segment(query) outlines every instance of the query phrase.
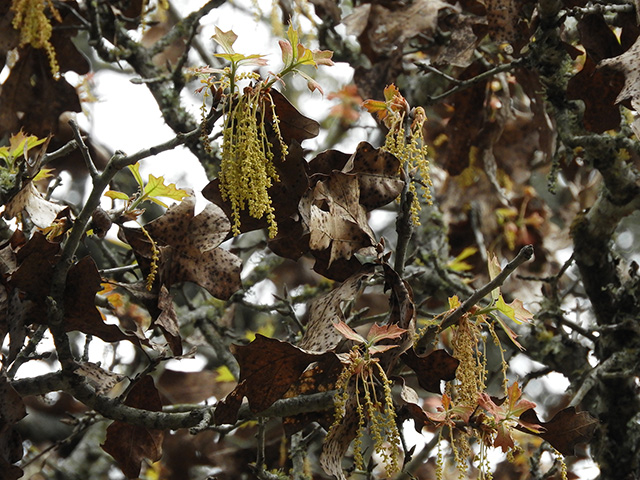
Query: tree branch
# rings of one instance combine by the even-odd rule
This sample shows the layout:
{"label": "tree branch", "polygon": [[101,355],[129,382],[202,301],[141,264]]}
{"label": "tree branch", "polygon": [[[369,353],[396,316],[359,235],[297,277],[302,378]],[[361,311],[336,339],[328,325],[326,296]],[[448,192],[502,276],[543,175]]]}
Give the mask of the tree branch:
{"label": "tree branch", "polygon": [[532,258],[534,250],[532,245],[525,245],[513,260],[507,264],[503,270],[493,279],[482,287],[477,290],[459,307],[443,319],[440,325],[429,328],[423,337],[419,339],[417,347],[421,349],[432,341],[438,331],[443,331],[457,323],[463,315],[469,312],[474,305],[496,288],[500,287],[509,276],[521,265]]}

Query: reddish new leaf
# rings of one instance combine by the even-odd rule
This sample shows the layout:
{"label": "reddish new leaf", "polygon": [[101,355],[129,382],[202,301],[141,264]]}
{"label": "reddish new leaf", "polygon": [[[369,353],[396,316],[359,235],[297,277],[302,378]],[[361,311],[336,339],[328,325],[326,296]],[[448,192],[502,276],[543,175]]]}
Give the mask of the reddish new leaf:
{"label": "reddish new leaf", "polygon": [[240,376],[239,383],[236,388],[216,409],[215,415],[216,423],[235,423],[237,412],[243,397],[247,397],[252,412],[260,412],[272,405],[275,401],[281,398],[312,362],[317,362],[335,356],[329,353],[321,354],[309,353],[289,343],[257,334],[255,340],[248,345],[242,346],[232,345],[231,350],[240,365]]}
{"label": "reddish new leaf", "polygon": [[531,409],[527,410],[520,416],[520,420],[527,423],[541,425],[545,430],[540,433],[535,433],[528,429],[519,426],[518,429],[527,433],[538,435],[548,442],[561,453],[566,456],[574,455],[574,450],[576,445],[589,442],[599,424],[598,420],[585,411],[577,412],[574,407],[569,407],[560,411],[548,422],[541,422],[537,416],[535,410]]}
{"label": "reddish new leaf", "polygon": [[[154,463],[162,457],[162,444],[165,432],[161,430],[154,430],[132,425],[123,422],[115,421],[107,429],[107,436],[102,448],[114,458],[127,478],[136,478],[140,475],[141,463],[147,459]],[[155,387],[152,377],[146,375],[134,386],[127,397],[125,404],[132,407],[150,411],[161,411],[162,406],[158,392]]]}
{"label": "reddish new leaf", "polygon": [[453,357],[443,350],[437,350],[432,352],[426,356],[418,356],[415,352],[413,347],[404,353],[401,357],[405,364],[411,368],[416,372],[418,381],[421,387],[430,392],[436,393],[440,393],[440,381],[449,381],[454,379],[456,370],[460,361]]}
{"label": "reddish new leaf", "polygon": [[357,343],[366,343],[366,340],[345,323],[345,322],[341,320],[333,324],[334,328],[340,332],[346,339],[351,340]]}

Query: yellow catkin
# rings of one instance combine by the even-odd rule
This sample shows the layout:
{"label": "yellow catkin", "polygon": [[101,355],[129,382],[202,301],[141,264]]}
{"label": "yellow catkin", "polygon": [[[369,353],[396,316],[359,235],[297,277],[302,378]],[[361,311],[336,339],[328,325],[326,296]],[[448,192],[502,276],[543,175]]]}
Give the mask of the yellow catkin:
{"label": "yellow catkin", "polygon": [[274,156],[265,128],[265,106],[260,94],[260,90],[253,91],[249,89],[236,102],[226,116],[223,132],[222,157],[220,175],[220,186],[222,197],[231,203],[232,211],[232,233],[237,236],[240,232],[240,210],[247,210],[250,216],[260,219],[266,216],[270,238],[276,237],[277,225],[275,219],[275,211],[268,190],[279,178],[273,162]]}
{"label": "yellow catkin", "polygon": [[[422,196],[425,202],[431,204],[431,188],[432,184],[429,171],[428,148],[424,140],[423,127],[426,120],[426,115],[422,107],[417,107],[414,112],[414,119],[406,136],[405,121],[405,114],[396,114],[395,118],[390,119],[390,127],[386,137],[383,149],[395,155],[400,161],[401,167],[409,172],[416,172],[422,180]],[[416,185],[413,181],[408,185],[413,198],[411,206],[412,222],[416,225],[420,225],[419,216],[421,208],[419,197],[417,193]]]}
{"label": "yellow catkin", "polygon": [[158,266],[160,259],[159,250],[156,243],[145,228],[141,227],[142,232],[151,244],[152,256],[152,260],[150,266],[150,272],[145,282],[147,290],[151,292],[158,270]]}
{"label": "yellow catkin", "polygon": [[480,332],[478,326],[466,317],[463,317],[456,328],[452,341],[453,351],[453,356],[458,359],[460,363],[456,371],[456,378],[458,382],[456,389],[457,396],[459,403],[466,405],[474,405],[477,399],[478,392],[484,391],[485,387],[485,370],[481,360],[478,357],[478,352],[477,347],[480,336]]}
{"label": "yellow catkin", "polygon": [[48,7],[51,14],[58,22],[62,22],[60,15],[50,0],[13,0],[11,9],[14,13],[14,17],[12,21],[12,27],[20,32],[20,47],[28,44],[37,49],[44,49],[49,60],[50,69],[53,76],[56,80],[60,77],[59,66],[54,48],[50,40],[52,32],[52,26],[50,20],[45,13],[45,8]]}

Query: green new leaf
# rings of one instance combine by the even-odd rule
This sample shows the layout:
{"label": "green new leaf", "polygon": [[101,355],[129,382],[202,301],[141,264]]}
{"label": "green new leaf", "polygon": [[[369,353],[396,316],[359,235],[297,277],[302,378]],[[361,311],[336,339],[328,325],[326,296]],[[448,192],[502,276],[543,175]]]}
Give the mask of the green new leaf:
{"label": "green new leaf", "polygon": [[165,197],[180,201],[189,195],[185,190],[177,189],[176,185],[172,183],[168,185],[163,184],[165,180],[163,176],[156,177],[150,173],[148,182],[144,189],[144,196],[148,197],[147,199],[152,201],[162,206],[167,207],[164,203],[157,199],[157,197]]}
{"label": "green new leaf", "polygon": [[53,169],[47,168],[41,168],[36,175],[32,180],[32,182],[37,182],[40,180],[44,180],[44,179],[52,177],[52,175]]}
{"label": "green new leaf", "polygon": [[139,186],[140,192],[144,191],[144,183],[140,174],[139,169],[139,162],[138,162],[133,165],[129,165],[128,167],[135,179]]}
{"label": "green new leaf", "polygon": [[473,267],[463,260],[473,255],[477,252],[477,248],[473,247],[467,247],[452,261],[448,265],[449,269],[457,272],[461,272],[471,270]]}
{"label": "green new leaf", "polygon": [[534,316],[525,308],[520,300],[516,299],[509,304],[506,304],[501,294],[499,296],[495,304],[495,308],[517,324],[521,324],[524,322],[529,323]]}
{"label": "green new leaf", "polygon": [[515,311],[511,306],[506,304],[501,294],[498,294],[497,300],[494,306],[498,311],[502,313],[514,322],[518,323],[515,316]]}
{"label": "green new leaf", "polygon": [[129,196],[125,193],[117,191],[110,190],[106,192],[105,191],[104,195],[115,200],[115,199],[126,200],[124,201],[129,200]]}
{"label": "green new leaf", "polygon": [[[492,280],[501,272],[501,268],[499,263],[495,254],[491,254],[488,263],[488,268],[490,280]],[[500,294],[500,289],[499,287],[491,291],[492,300],[497,301]]]}
{"label": "green new leaf", "polygon": [[287,35],[289,43],[293,48],[296,48],[299,43],[299,37],[297,29],[294,29],[292,25],[290,24],[287,31]]}
{"label": "green new leaf", "polygon": [[308,49],[299,43],[297,46],[297,59],[296,64],[297,66],[304,65],[311,65],[317,67],[313,57],[313,53]]}
{"label": "green new leaf", "polygon": [[223,58],[236,65],[253,66],[264,66],[268,64],[267,60],[262,57],[261,55],[257,54],[246,55],[238,53],[223,53],[221,54],[215,54],[215,56],[219,58]]}

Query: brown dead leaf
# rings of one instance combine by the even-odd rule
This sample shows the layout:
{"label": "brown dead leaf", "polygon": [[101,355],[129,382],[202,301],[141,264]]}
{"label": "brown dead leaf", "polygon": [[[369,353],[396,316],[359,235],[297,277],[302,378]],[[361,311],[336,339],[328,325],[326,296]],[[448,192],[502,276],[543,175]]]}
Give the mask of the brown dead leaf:
{"label": "brown dead leaf", "polygon": [[248,345],[242,346],[232,345],[231,350],[240,365],[240,377],[239,382],[235,390],[219,403],[215,411],[215,420],[217,424],[232,424],[236,422],[238,410],[241,405],[243,397],[247,397],[251,411],[256,413],[266,409],[283,396],[294,382],[298,380],[310,363],[331,360],[336,356],[332,353],[310,353],[289,343],[257,334],[255,340]]}
{"label": "brown dead leaf", "polygon": [[[335,384],[344,366],[336,355],[335,357],[327,357],[326,361],[315,364],[308,368],[283,396],[283,398],[288,398],[322,392],[329,391],[335,388]],[[318,423],[328,430],[334,419],[334,414],[333,410],[319,412],[310,412],[283,418],[283,427],[287,436],[289,436],[301,430],[314,421]]]}
{"label": "brown dead leaf", "polygon": [[[608,130],[619,128],[621,119],[620,111],[616,103],[618,94],[623,86],[624,78],[621,73],[608,69],[597,69],[594,61],[588,55],[583,68],[569,80],[567,88],[567,99],[582,100],[585,105],[583,117],[583,124],[587,130],[597,133],[602,133]],[[595,96],[594,92],[599,92]]]}
{"label": "brown dead leaf", "polygon": [[206,370],[198,372],[185,372],[165,369],[160,376],[158,380],[157,387],[164,405],[181,404],[197,404],[206,400],[213,396],[220,398],[231,392],[233,383],[229,382],[217,382],[218,373],[214,371]]}
{"label": "brown dead leaf", "polygon": [[333,475],[339,480],[346,480],[342,466],[342,461],[353,439],[356,437],[358,425],[358,416],[356,408],[356,401],[357,397],[354,386],[350,385],[350,392],[349,399],[345,406],[345,413],[339,425],[332,429],[327,436],[324,441],[320,458],[320,464],[323,470],[329,475]]}
{"label": "brown dead leaf", "polygon": [[548,422],[541,422],[537,416],[535,410],[531,409],[527,410],[520,416],[520,420],[528,423],[540,425],[546,430],[542,433],[536,434],[522,427],[516,427],[520,430],[530,434],[534,434],[539,436],[548,442],[561,453],[566,456],[574,455],[574,449],[579,444],[589,442],[599,425],[598,420],[585,411],[580,412],[576,412],[575,407],[569,407],[560,411]]}
{"label": "brown dead leaf", "polygon": [[11,295],[8,299],[6,314],[6,321],[8,325],[8,332],[10,336],[9,353],[6,361],[7,366],[16,359],[18,354],[23,348],[27,332],[25,321],[32,308],[32,303],[28,300],[22,300],[19,289],[14,289]]}
{"label": "brown dead leaf", "polygon": [[[106,442],[100,446],[114,458],[127,478],[136,478],[140,475],[141,463],[147,459],[154,463],[162,457],[162,443],[164,436],[164,431],[131,425],[123,422],[115,421],[107,428]],[[158,392],[155,387],[152,377],[146,375],[132,388],[124,403],[128,406],[150,411],[161,411],[162,406]]]}
{"label": "brown dead leaf", "polygon": [[514,43],[522,37],[518,27],[520,20],[519,11],[521,7],[517,0],[486,0],[485,4],[487,11],[486,15],[489,29],[489,34],[494,41],[501,42],[505,42]]}
{"label": "brown dead leaf", "polygon": [[[289,146],[294,140],[300,145],[304,140],[316,137],[319,134],[320,126],[318,122],[301,114],[288,100],[286,97],[273,88],[270,93],[274,103],[277,116],[278,115],[280,132],[285,145]],[[266,118],[267,122],[271,123],[273,118],[271,108],[266,108]],[[271,141],[274,146],[279,142]]]}
{"label": "brown dead leaf", "polygon": [[577,26],[581,44],[594,62],[597,63],[606,58],[611,58],[622,54],[623,50],[616,35],[606,21],[601,13],[589,13],[580,17]]}
{"label": "brown dead leaf", "polygon": [[472,62],[475,49],[480,40],[481,35],[477,35],[473,28],[485,30],[487,20],[483,17],[477,17],[459,12],[453,12],[439,21],[439,27],[450,35],[449,41],[442,47],[432,60],[435,65],[450,65],[463,68],[468,67]]}
{"label": "brown dead leaf", "polygon": [[57,130],[59,116],[66,111],[81,112],[81,107],[76,90],[63,78],[57,81],[51,75],[48,58],[44,50],[38,50],[28,47],[19,48],[20,58],[13,67],[3,85],[0,94],[0,137],[19,131],[21,127],[30,133],[42,138]]}
{"label": "brown dead leaf", "polygon": [[[438,155],[442,157],[443,166],[451,176],[459,175],[469,164],[471,148],[477,145],[480,132],[483,126],[485,117],[484,112],[484,106],[486,95],[486,83],[478,82],[473,86],[452,96],[451,100],[454,107],[454,114],[447,123],[445,130],[447,141],[441,149],[437,149]],[[462,80],[474,77],[482,73],[486,69],[478,61],[470,65],[458,78]]]}
{"label": "brown dead leaf", "polygon": [[355,8],[353,13],[343,20],[349,33],[357,35],[364,53],[373,61],[379,57],[385,57],[399,49],[406,41],[419,35],[432,36],[435,32],[438,21],[438,12],[444,8],[453,8],[448,4],[440,0],[418,0],[392,10],[378,4],[364,4]]}
{"label": "brown dead leaf", "polygon": [[[159,274],[159,284],[168,287],[176,283],[188,281],[198,284],[217,298],[226,299],[241,287],[240,274],[242,260],[218,246],[226,237],[230,229],[229,221],[220,208],[213,204],[208,204],[200,214],[194,217],[195,197],[189,196],[179,203],[169,208],[165,214],[144,227],[157,244],[160,251]],[[140,230],[122,227],[127,243],[132,246],[144,275],[149,276],[151,260],[153,254],[150,242]]]}
{"label": "brown dead leaf", "polygon": [[[640,66],[637,60],[640,55],[640,36],[633,45],[624,53],[616,57],[602,60],[598,66],[600,68],[605,67],[622,72],[625,76],[625,82],[623,87],[616,99],[617,103],[630,99],[631,105],[636,112],[640,112]],[[640,120],[636,119],[632,124],[636,136],[640,136]]]}
{"label": "brown dead leaf", "polygon": [[81,362],[75,372],[85,378],[91,386],[95,389],[98,394],[105,395],[111,391],[115,385],[122,381],[126,377],[106,370],[102,368],[97,364],[90,362]]}
{"label": "brown dead leaf", "polygon": [[[289,147],[289,154],[285,160],[273,162],[280,181],[274,183],[268,190],[275,212],[275,217],[279,232],[278,238],[289,233],[287,226],[292,217],[297,217],[298,202],[307,189],[309,184],[307,171],[309,167],[303,156],[302,148],[298,142],[294,141]],[[227,216],[231,218],[232,210],[230,202],[223,199],[220,190],[218,179],[214,179],[201,191],[204,197],[221,208]],[[242,233],[268,227],[266,218],[257,219],[249,215],[246,210],[240,210],[240,229]]]}
{"label": "brown dead leaf", "polygon": [[46,200],[40,193],[32,182],[28,182],[7,204],[5,208],[5,217],[9,218],[13,218],[20,214],[23,210],[26,210],[32,222],[39,228],[45,228],[51,225],[56,218],[59,212],[66,207]]}
{"label": "brown dead leaf", "polygon": [[425,356],[418,356],[412,347],[404,353],[401,357],[405,364],[416,372],[419,385],[426,390],[433,393],[441,393],[441,380],[449,381],[454,379],[456,370],[460,362],[450,355],[444,350],[436,350]]}
{"label": "brown dead leaf", "polygon": [[344,338],[333,325],[340,320],[344,321],[343,304],[355,299],[361,288],[363,281],[373,276],[373,265],[363,267],[361,271],[351,276],[338,287],[327,294],[312,301],[310,306],[309,320],[304,335],[299,344],[300,348],[315,352],[327,352],[336,347]]}
{"label": "brown dead leaf", "polygon": [[98,337],[107,342],[116,342],[124,340],[128,340],[137,345],[139,343],[136,337],[124,333],[115,325],[105,323],[102,316],[95,306],[95,295],[101,288],[102,279],[94,261],[91,257],[85,257],[69,269],[65,291],[65,313],[64,324],[67,331],[75,330]]}
{"label": "brown dead leaf", "polygon": [[173,304],[173,299],[166,287],[162,284],[158,298],[158,306],[160,313],[157,317],[154,323],[161,329],[166,339],[173,354],[177,356],[182,355],[182,345],[177,314]]}
{"label": "brown dead leaf", "polygon": [[395,199],[401,192],[405,182],[399,177],[400,161],[392,154],[376,148],[366,142],[361,142],[357,147],[355,152],[342,169],[343,172],[357,175],[360,193],[359,202],[367,211],[382,207]]}
{"label": "brown dead leaf", "polygon": [[327,179],[317,182],[315,186],[309,190],[300,203],[300,212],[303,220],[310,234],[309,245],[312,251],[319,251],[330,249],[329,268],[336,259],[349,260],[356,252],[362,248],[376,245],[375,236],[368,224],[366,210],[359,202],[360,194],[358,179],[356,175],[339,172],[332,172]]}
{"label": "brown dead leaf", "polygon": [[[102,280],[92,257],[85,257],[71,267],[68,273],[64,296],[64,327],[66,331],[78,331],[96,336],[107,342],[114,342],[128,340],[138,345],[138,340],[123,333],[116,325],[106,324],[95,305],[95,295],[101,288]],[[34,302],[27,318],[38,323],[46,324],[48,308],[46,301],[51,287],[51,278],[60,250],[59,243],[49,242],[41,233],[36,232],[28,242],[18,251],[16,256],[19,266],[9,281],[10,285],[26,293],[26,299]]]}

